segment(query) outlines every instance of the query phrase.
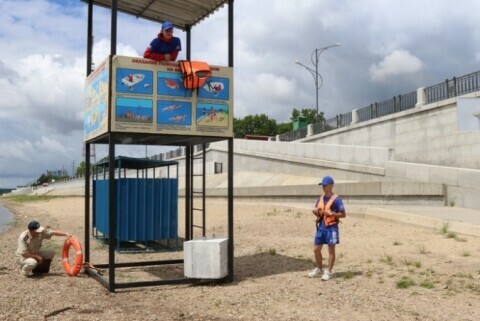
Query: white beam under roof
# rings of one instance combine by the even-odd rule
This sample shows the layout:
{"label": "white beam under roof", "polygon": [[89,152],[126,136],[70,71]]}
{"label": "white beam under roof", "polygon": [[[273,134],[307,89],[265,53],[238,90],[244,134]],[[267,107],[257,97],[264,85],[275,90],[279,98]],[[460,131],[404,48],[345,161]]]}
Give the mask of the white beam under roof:
{"label": "white beam under roof", "polygon": [[[228,3],[228,0],[117,0],[117,9],[121,12],[157,22],[171,21],[177,29],[185,30],[189,27],[192,27]],[[93,4],[111,9],[112,0],[93,0]],[[82,0],[80,1],[88,3],[90,0]]]}

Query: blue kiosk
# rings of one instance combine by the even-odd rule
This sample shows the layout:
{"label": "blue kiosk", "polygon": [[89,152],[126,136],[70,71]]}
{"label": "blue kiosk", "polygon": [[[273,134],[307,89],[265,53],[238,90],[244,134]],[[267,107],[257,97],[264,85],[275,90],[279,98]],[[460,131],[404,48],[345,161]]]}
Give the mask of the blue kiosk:
{"label": "blue kiosk", "polygon": [[[206,281],[190,277],[126,282],[117,282],[116,269],[133,267],[184,264],[184,259],[177,259],[131,262],[115,262],[116,251],[122,240],[133,239],[141,241],[176,239],[178,230],[187,242],[194,238],[194,228],[200,228],[203,237],[206,231],[205,180],[206,146],[212,142],[228,140],[227,243],[227,271],[225,276],[215,282],[233,282],[234,237],[233,214],[233,0],[183,0],[180,5],[177,1],[163,0],[81,0],[88,4],[86,107],[85,111],[84,132],[86,173],[85,180],[85,261],[94,264],[97,268],[108,269],[108,277],[104,277],[96,268],[85,268],[86,273],[102,284],[112,293],[117,289],[170,284],[185,284]],[[116,56],[117,30],[117,12],[121,12],[157,22],[171,21],[176,28],[186,32],[186,59],[191,60],[191,31],[193,27],[224,5],[228,5],[228,66],[211,66],[210,83],[191,94],[182,87],[182,77],[179,64],[175,62],[162,62],[136,57]],[[115,155],[116,145],[148,145],[185,147],[184,172],[178,175],[178,164],[126,158]],[[111,8],[111,42],[110,55],[92,71],[93,27],[93,5]],[[92,195],[94,204],[90,204],[90,185],[92,176],[90,160],[92,144],[108,144],[108,160],[99,166],[103,168],[101,177],[95,174]],[[90,262],[90,239],[95,229],[108,237],[108,263]],[[141,170],[148,174],[152,169],[163,166],[176,166],[177,175],[173,178],[160,178],[154,174],[150,177],[128,177],[123,169]],[[178,195],[178,177],[185,177],[185,224],[183,232],[178,228],[178,213],[174,199]],[[193,187],[195,172],[194,161],[203,163],[203,183],[200,189]],[[200,198],[203,206],[200,210],[193,205],[193,198]],[[199,226],[193,224],[200,218],[203,223]]]}

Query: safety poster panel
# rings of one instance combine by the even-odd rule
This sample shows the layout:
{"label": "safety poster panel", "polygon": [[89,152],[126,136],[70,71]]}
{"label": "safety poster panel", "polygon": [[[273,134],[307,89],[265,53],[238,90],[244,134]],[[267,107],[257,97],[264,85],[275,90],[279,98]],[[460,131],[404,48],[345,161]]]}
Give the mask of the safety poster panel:
{"label": "safety poster panel", "polygon": [[[210,66],[212,74],[204,84],[195,91],[185,89],[179,64],[175,62],[160,62],[149,59],[119,56],[113,56],[111,63],[111,100],[107,99],[110,111],[110,126],[112,132],[150,133],[182,135],[227,137],[233,137],[233,74],[231,67]],[[94,132],[85,130],[85,140],[91,139],[105,131]],[[87,84],[87,89],[98,80],[91,79]],[[87,115],[90,106],[87,99]],[[97,72],[97,77],[103,74]]]}

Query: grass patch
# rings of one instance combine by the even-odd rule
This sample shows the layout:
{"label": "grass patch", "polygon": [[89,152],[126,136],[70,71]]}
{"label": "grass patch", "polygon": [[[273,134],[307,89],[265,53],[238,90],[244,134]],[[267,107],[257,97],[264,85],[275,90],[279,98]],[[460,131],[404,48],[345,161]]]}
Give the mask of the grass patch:
{"label": "grass patch", "polygon": [[461,272],[459,272],[453,275],[455,277],[461,278],[474,279],[473,275],[469,273],[468,274]]}
{"label": "grass patch", "polygon": [[343,273],[342,277],[344,280],[351,279],[354,277],[354,272],[350,271],[347,271]]}
{"label": "grass patch", "polygon": [[20,202],[18,203],[27,202],[47,201],[48,201],[54,198],[55,198],[55,196],[45,195],[11,195],[13,196],[9,196],[8,198],[15,202]]}
{"label": "grass patch", "polygon": [[272,255],[276,255],[276,253],[277,253],[275,248],[269,248],[268,251],[269,254]]}
{"label": "grass patch", "polygon": [[411,286],[415,285],[415,283],[410,277],[406,276],[405,276],[400,279],[402,280],[397,281],[396,286],[400,289],[405,289]]}
{"label": "grass patch", "polygon": [[393,256],[385,254],[380,260],[380,262],[385,263],[389,265],[393,265]]}
{"label": "grass patch", "polygon": [[426,245],[421,244],[423,245],[419,245],[418,248],[418,250],[420,254],[427,254],[428,252],[425,246]]}
{"label": "grass patch", "polygon": [[449,231],[449,224],[447,221],[445,224],[444,222],[440,230],[440,233],[445,234],[447,234]]}
{"label": "grass patch", "polygon": [[398,241],[394,241],[393,244],[394,246],[398,246],[403,244],[403,243]]}
{"label": "grass patch", "polygon": [[277,216],[279,214],[279,210],[278,212],[277,208],[273,208],[273,211],[270,211],[265,214],[268,216]]}
{"label": "grass patch", "polygon": [[462,252],[462,256],[465,257],[469,257],[470,255],[471,254],[467,251],[463,251],[465,252]]}
{"label": "grass patch", "polygon": [[429,289],[433,289],[434,287],[434,286],[433,282],[432,282],[428,280],[425,280],[423,281],[419,284],[422,287]]}
{"label": "grass patch", "polygon": [[444,235],[448,238],[457,239],[458,237],[458,236],[455,232],[451,231],[448,232]]}

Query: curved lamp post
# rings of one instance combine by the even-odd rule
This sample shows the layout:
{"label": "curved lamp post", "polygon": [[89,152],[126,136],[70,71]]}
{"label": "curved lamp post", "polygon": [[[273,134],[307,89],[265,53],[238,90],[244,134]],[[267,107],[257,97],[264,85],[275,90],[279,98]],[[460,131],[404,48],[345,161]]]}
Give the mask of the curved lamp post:
{"label": "curved lamp post", "polygon": [[315,70],[303,64],[297,60],[296,59],[295,63],[303,67],[310,72],[313,77],[315,82],[316,92],[316,120],[318,120],[319,111],[318,100],[318,93],[323,84],[323,79],[321,75],[319,74],[318,69],[318,64],[320,55],[325,51],[330,48],[338,46],[341,46],[341,43],[337,43],[326,47],[316,49],[312,52],[311,57],[311,61],[314,66],[315,66]]}

